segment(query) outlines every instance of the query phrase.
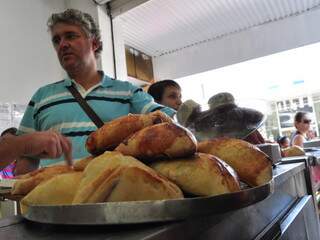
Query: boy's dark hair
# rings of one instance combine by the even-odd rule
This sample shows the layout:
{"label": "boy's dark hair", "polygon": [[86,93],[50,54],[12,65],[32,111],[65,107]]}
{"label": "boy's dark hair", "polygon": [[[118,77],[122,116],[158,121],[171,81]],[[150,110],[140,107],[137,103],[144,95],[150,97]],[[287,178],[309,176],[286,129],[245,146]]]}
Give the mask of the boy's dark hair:
{"label": "boy's dark hair", "polygon": [[158,103],[162,101],[162,99],[164,92],[167,87],[174,87],[180,90],[181,90],[181,88],[178,83],[172,80],[162,80],[157,82],[156,82],[151,85],[150,86],[148,90],[148,94],[150,94],[154,99]]}
{"label": "boy's dark hair", "polygon": [[8,134],[16,135],[16,133],[18,130],[18,129],[14,127],[10,127],[12,128],[9,128],[5,130],[1,133],[1,136],[5,136],[3,135],[10,133]]}
{"label": "boy's dark hair", "polygon": [[290,138],[286,137],[288,136],[280,136],[277,141],[279,145],[280,144],[284,144],[285,140]]}

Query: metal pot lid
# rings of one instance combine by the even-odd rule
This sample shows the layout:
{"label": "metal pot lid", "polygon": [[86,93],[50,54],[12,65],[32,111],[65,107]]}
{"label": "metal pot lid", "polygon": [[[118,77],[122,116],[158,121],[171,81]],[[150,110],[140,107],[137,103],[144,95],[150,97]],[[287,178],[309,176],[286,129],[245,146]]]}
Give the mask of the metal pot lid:
{"label": "metal pot lid", "polygon": [[[261,112],[254,109],[238,107],[237,105],[231,102],[225,104],[221,104],[217,107],[213,108],[209,104],[203,105],[197,104],[192,100],[188,100],[182,104],[182,105],[178,110],[176,120],[182,125],[188,128],[195,136],[199,140],[206,140],[220,137],[224,137],[245,138],[260,127],[261,127],[265,120],[264,116]],[[188,103],[192,101],[192,105]],[[204,111],[201,109],[209,109]]]}

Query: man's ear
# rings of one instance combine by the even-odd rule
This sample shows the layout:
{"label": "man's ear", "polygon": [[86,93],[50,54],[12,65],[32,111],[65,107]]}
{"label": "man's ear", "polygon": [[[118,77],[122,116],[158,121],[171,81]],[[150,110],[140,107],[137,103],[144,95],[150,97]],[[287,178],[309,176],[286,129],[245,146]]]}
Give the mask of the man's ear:
{"label": "man's ear", "polygon": [[100,41],[99,42],[96,38],[92,38],[92,48],[94,52],[99,48],[101,44]]}

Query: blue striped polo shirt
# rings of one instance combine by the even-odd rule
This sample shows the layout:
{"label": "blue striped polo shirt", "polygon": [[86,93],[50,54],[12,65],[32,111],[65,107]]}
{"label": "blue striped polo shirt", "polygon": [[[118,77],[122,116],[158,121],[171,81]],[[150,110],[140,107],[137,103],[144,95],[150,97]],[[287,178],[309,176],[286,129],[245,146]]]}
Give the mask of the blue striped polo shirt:
{"label": "blue striped polo shirt", "polygon": [[[131,113],[141,114],[151,112],[159,109],[171,116],[176,112],[172,109],[155,103],[152,97],[140,88],[126,81],[113,80],[102,72],[103,77],[101,82],[86,91],[81,85],[75,83],[72,79],[68,78],[58,82],[41,87],[33,96],[30,101],[22,120],[19,129],[18,134],[30,133],[36,131],[55,130],[70,138],[73,148],[73,159],[79,159],[89,155],[85,147],[86,140],[89,134],[97,129],[97,128],[68,90],[66,87],[71,85],[73,81],[82,96],[102,120],[106,122]],[[62,161],[63,157],[58,159],[42,160],[40,165],[44,166]]]}

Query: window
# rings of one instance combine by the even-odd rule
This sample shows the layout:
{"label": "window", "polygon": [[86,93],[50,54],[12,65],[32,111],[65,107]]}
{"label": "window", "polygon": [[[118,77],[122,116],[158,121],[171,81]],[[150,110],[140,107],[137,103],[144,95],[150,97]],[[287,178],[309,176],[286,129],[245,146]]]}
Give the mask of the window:
{"label": "window", "polygon": [[313,123],[312,127],[319,137],[320,115],[320,86],[318,78],[320,74],[320,70],[318,66],[318,57],[320,54],[320,43],[314,44],[283,52],[255,59],[232,65],[182,78],[176,80],[182,88],[182,92],[183,100],[192,99],[201,104],[206,104],[209,98],[213,95],[219,92],[229,92],[233,94],[239,106],[257,109],[266,115],[267,119],[264,127],[265,137],[271,140],[275,140],[280,135],[290,135],[294,129],[293,122],[293,118],[296,111],[306,111],[310,112],[313,118]]}
{"label": "window", "polygon": [[154,80],[153,69],[152,61],[152,57],[133,48],[128,46],[126,46],[125,50],[126,58],[127,70],[128,76],[141,80],[149,82],[151,82]]}

